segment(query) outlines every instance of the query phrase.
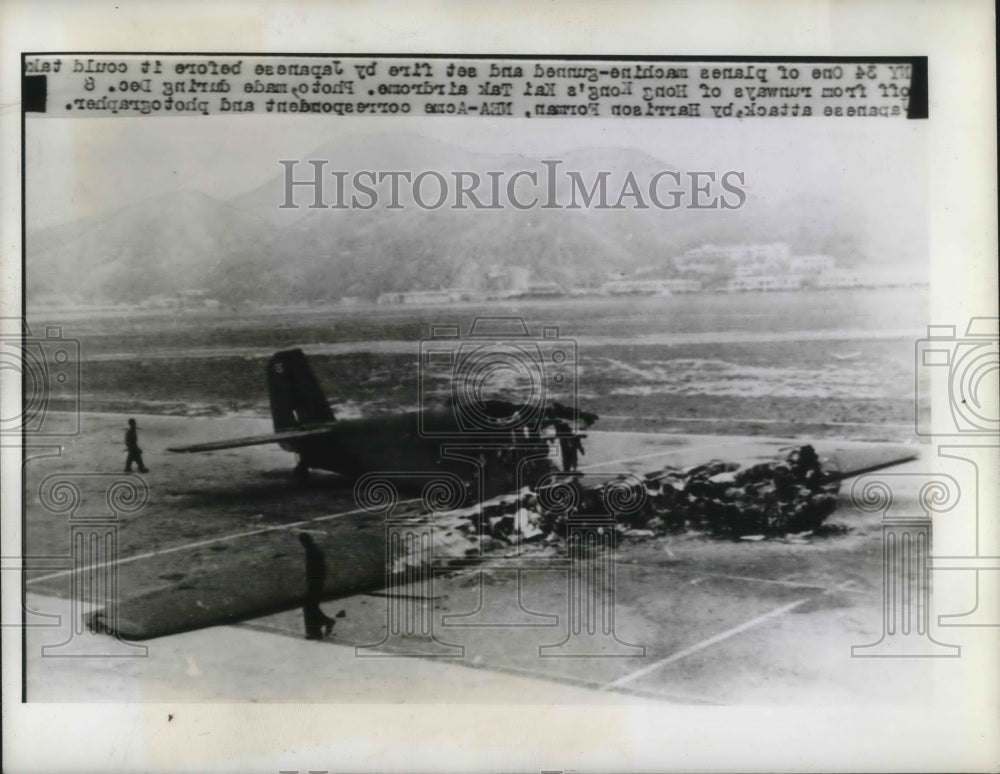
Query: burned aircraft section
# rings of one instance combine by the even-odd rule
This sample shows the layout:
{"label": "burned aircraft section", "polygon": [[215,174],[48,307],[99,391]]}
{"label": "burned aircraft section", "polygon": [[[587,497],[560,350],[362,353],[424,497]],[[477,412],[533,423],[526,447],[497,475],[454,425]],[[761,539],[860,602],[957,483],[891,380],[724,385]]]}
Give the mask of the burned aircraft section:
{"label": "burned aircraft section", "polygon": [[[557,401],[553,396],[575,397],[575,353],[561,341],[547,352],[535,342],[475,341],[473,349],[442,334],[439,329],[458,330],[452,326],[437,326],[431,338],[421,343],[421,410],[338,420],[302,349],[279,351],[268,360],[266,378],[274,433],[170,448],[175,453],[209,452],[273,443],[296,455],[295,479],[305,481],[311,468],[329,471],[353,479],[374,471],[388,474],[427,471],[459,476],[467,484],[469,502],[534,485],[544,475],[557,469],[560,448],[565,458],[569,438],[579,447],[580,432],[597,422],[597,415]],[[442,362],[447,369],[444,374],[449,389],[443,397],[425,386],[442,377],[434,368]],[[527,327],[520,318],[500,319],[501,323],[515,323],[527,337]],[[558,387],[558,391],[546,390],[546,381]],[[472,336],[477,335],[478,318],[472,325]],[[552,345],[556,334],[543,342]]]}
{"label": "burned aircraft section", "polygon": [[[422,353],[423,364],[436,358],[451,370],[452,381],[419,411],[338,420],[302,349],[281,350],[268,358],[266,378],[274,433],[175,447],[172,452],[207,452],[274,444],[297,456],[295,478],[302,484],[310,468],[331,471],[344,478],[357,508],[339,527],[339,540],[324,543],[330,556],[321,595],[339,598],[412,583],[414,577],[430,578],[438,571],[467,571],[499,560],[504,567],[563,565],[574,552],[582,524],[594,556],[649,539],[678,536],[728,540],[777,540],[804,543],[828,533],[825,522],[837,507],[840,482],[846,475],[894,464],[913,456],[898,447],[870,453],[855,449],[822,452],[810,444],[778,449],[779,457],[749,462],[712,458],[700,464],[618,472],[601,461],[594,470],[577,470],[582,432],[598,422],[598,415],[560,402],[544,390],[546,360],[538,348],[491,342],[463,351],[463,344],[431,337],[436,350]],[[110,624],[105,613],[98,610],[90,620],[126,638],[143,638],[251,618],[296,606],[300,596],[292,568],[296,559],[277,552],[274,563],[262,561],[275,539],[270,536],[240,562],[242,571],[225,562],[178,590],[154,589],[131,598],[120,610],[122,624]],[[400,543],[393,529],[417,530]],[[439,376],[421,371],[422,387]],[[557,385],[567,385],[566,372],[557,371]],[[528,399],[514,402],[526,382]],[[232,577],[253,578],[234,587]],[[551,358],[561,367],[566,358]]]}

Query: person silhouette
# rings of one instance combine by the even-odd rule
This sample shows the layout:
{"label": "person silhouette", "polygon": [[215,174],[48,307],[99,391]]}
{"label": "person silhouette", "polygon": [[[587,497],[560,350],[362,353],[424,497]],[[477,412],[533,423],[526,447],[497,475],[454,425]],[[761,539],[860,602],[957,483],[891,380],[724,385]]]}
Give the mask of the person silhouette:
{"label": "person silhouette", "polygon": [[554,424],[556,436],[559,442],[564,472],[576,472],[578,465],[578,454],[585,454],[582,444],[580,434],[574,432],[570,425],[558,419]]}
{"label": "person silhouette", "polygon": [[331,633],[335,620],[326,615],[320,607],[326,576],[326,566],[324,554],[308,533],[302,532],[297,537],[305,550],[306,566],[306,581],[307,591],[302,605],[306,635],[306,639],[315,640],[321,639]]}
{"label": "person silhouette", "polygon": [[128,473],[132,472],[132,468],[133,462],[137,464],[139,473],[145,473],[149,472],[144,463],[142,457],[142,449],[138,446],[137,437],[137,426],[135,418],[131,418],[127,421],[129,426],[125,434],[125,443],[128,454],[125,465],[124,472]]}

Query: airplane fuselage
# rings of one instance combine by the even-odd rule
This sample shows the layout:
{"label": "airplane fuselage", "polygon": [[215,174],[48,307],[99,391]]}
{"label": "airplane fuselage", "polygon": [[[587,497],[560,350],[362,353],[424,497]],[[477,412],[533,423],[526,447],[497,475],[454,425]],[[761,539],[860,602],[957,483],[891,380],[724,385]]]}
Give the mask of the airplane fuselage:
{"label": "airplane fuselage", "polygon": [[353,478],[369,473],[421,475],[444,471],[458,476],[465,481],[485,480],[489,489],[512,489],[535,483],[539,475],[554,469],[551,446],[536,433],[530,433],[524,430],[477,432],[462,429],[450,410],[442,409],[349,420],[337,420],[323,435],[281,442],[281,448],[298,454],[300,465],[333,472]]}

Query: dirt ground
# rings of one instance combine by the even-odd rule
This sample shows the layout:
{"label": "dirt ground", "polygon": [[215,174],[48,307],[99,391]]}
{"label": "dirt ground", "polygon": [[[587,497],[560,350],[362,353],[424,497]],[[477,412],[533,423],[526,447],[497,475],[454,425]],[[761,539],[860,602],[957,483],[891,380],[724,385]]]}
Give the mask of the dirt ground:
{"label": "dirt ground", "polygon": [[913,437],[915,412],[924,412],[927,370],[914,363],[914,342],[924,334],[928,300],[925,288],[891,288],[879,290],[753,294],[701,294],[660,298],[624,297],[436,307],[336,307],[279,310],[173,311],[120,310],[106,315],[39,315],[32,326],[60,325],[64,337],[79,343],[80,378],[51,386],[50,408],[82,407],[84,411],[215,417],[230,415],[269,417],[264,378],[266,359],[279,349],[301,346],[339,417],[405,410],[449,396],[450,379],[438,379],[419,357],[433,324],[457,324],[467,333],[476,315],[522,318],[535,335],[546,326],[558,326],[562,351],[571,357],[571,378],[560,387],[546,386],[551,398],[599,414],[601,430],[800,437],[905,442]]}
{"label": "dirt ground", "polygon": [[[38,495],[50,474],[74,476],[83,497],[74,513],[108,518],[104,492],[122,474],[121,416],[85,413],[81,431],[57,456],[39,457],[26,464],[26,542],[33,569],[27,573],[27,699],[40,701],[115,700],[476,702],[489,695],[512,701],[663,701],[691,704],[848,704],[933,702],[943,681],[968,680],[961,658],[909,660],[852,657],[852,647],[874,643],[882,636],[883,570],[880,516],[853,508],[846,480],[831,522],[843,529],[801,540],[722,541],[689,534],[630,540],[595,561],[551,547],[521,555],[501,552],[469,567],[447,566],[389,591],[371,588],[324,602],[328,614],[343,613],[327,641],[305,642],[301,609],[285,609],[231,624],[129,644],[85,632],[78,620],[92,605],[76,597],[67,516]],[[330,564],[363,533],[382,539],[382,522],[358,510],[350,487],[333,475],[319,474],[303,489],[291,481],[292,456],[272,447],[253,447],[203,455],[168,455],[166,446],[268,431],[266,420],[139,416],[140,443],[147,452],[149,502],[119,519],[111,597],[123,600],[159,589],[177,592],[210,576],[248,587],[281,571],[301,582],[302,560],[296,532],[307,528],[326,547]],[[588,442],[585,471],[591,477],[652,470],[665,464],[692,465],[714,458],[748,461],[775,457],[790,439],[593,432]],[[66,641],[94,658],[46,658],[41,648]],[[821,454],[840,448],[873,448],[872,444],[833,441],[817,444]],[[108,649],[141,654],[146,658],[111,658]],[[943,644],[952,641],[933,627],[931,634]],[[919,469],[919,460],[892,470]],[[613,587],[613,597],[590,592]]]}

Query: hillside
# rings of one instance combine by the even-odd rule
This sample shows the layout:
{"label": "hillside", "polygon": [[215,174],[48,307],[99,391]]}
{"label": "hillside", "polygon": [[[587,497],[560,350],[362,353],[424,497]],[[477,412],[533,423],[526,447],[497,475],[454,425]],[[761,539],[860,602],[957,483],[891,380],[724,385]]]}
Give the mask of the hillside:
{"label": "hillside", "polygon": [[[191,191],[163,194],[108,214],[27,234],[29,297],[75,297],[87,303],[134,303],[196,289],[225,303],[285,303],[333,300],[343,296],[377,297],[381,292],[448,287],[482,288],[491,266],[524,266],[535,280],[557,282],[565,286],[599,283],[611,275],[661,265],[669,272],[673,255],[704,242],[788,241],[796,252],[826,252],[846,266],[863,259],[857,243],[873,229],[865,223],[865,200],[838,207],[821,195],[768,202],[752,196],[742,210],[580,209],[424,209],[412,205],[405,184],[400,199],[404,209],[310,209],[311,192],[299,189],[299,209],[280,209],[285,183],[278,163],[274,177],[262,186],[225,202]],[[357,137],[320,147],[302,158],[328,160],[326,170],[424,171],[474,171],[486,179],[485,171],[536,171],[543,191],[546,169],[541,159],[511,154],[479,154],[412,134]],[[670,166],[640,151],[618,148],[596,148],[548,157],[562,161],[556,177],[559,202],[570,201],[570,170],[589,183],[608,170],[608,197],[616,197],[629,170],[642,182]],[[303,179],[312,168],[300,163],[295,177]]]}

